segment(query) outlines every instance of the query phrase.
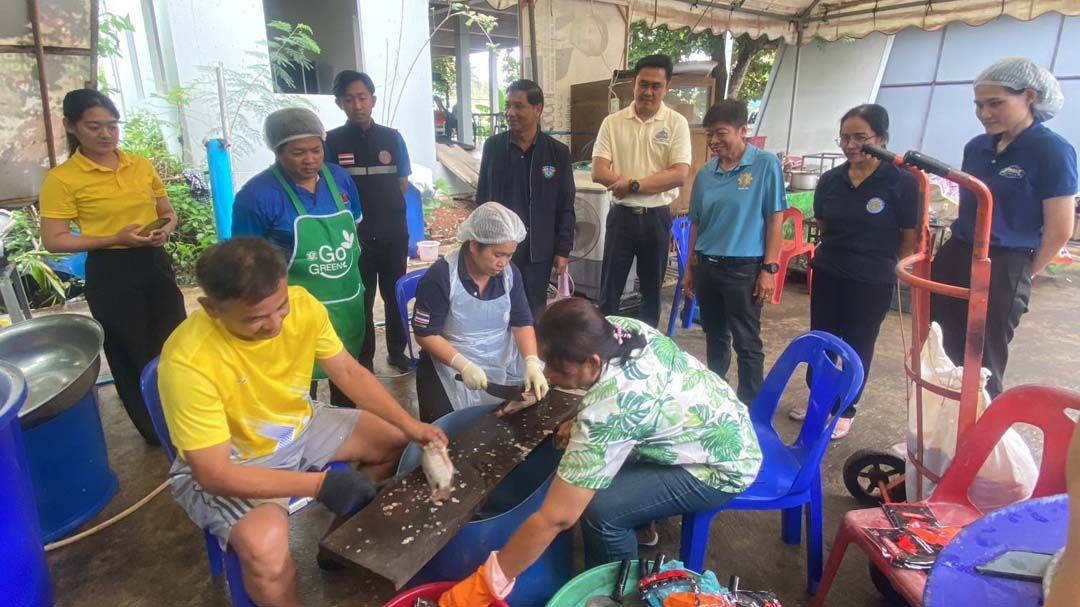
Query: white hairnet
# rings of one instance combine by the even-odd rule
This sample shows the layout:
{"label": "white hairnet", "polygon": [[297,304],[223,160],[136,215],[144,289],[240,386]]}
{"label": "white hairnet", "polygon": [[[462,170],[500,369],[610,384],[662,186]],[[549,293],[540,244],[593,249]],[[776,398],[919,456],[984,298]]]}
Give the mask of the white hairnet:
{"label": "white hairnet", "polygon": [[283,144],[298,139],[309,137],[318,137],[325,140],[325,130],[318,116],[309,109],[298,107],[291,107],[278,110],[268,115],[265,120],[263,133],[266,144],[271,150],[275,150]]}
{"label": "white hairnet", "polygon": [[1032,89],[1036,94],[1036,99],[1032,106],[1032,112],[1035,118],[1041,121],[1049,120],[1063,107],[1064,97],[1059,82],[1049,71],[1026,58],[1012,57],[997,61],[981,73],[975,80],[975,85],[996,85],[1018,90]]}
{"label": "white hairnet", "polygon": [[524,240],[526,233],[525,225],[517,215],[508,208],[497,202],[486,202],[473,211],[458,228],[457,236],[460,241],[473,241],[484,244],[495,244],[513,241],[519,243]]}

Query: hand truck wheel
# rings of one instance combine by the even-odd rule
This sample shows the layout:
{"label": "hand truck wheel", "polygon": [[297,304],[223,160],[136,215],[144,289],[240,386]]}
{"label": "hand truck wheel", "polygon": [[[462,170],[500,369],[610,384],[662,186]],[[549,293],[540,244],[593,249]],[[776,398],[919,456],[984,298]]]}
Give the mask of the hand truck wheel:
{"label": "hand truck wheel", "polygon": [[905,461],[893,453],[867,449],[863,449],[855,452],[846,460],[843,469],[844,484],[851,495],[863,505],[878,505],[884,502],[883,488],[887,492],[889,501],[905,501],[905,487],[902,481],[905,470]]}

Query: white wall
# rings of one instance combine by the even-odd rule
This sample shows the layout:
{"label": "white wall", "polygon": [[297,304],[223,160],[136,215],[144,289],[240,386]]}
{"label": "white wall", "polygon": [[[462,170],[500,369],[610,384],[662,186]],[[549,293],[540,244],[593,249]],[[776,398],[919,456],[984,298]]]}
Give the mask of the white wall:
{"label": "white wall", "polygon": [[435,153],[434,118],[432,109],[431,54],[427,42],[429,34],[427,1],[421,0],[362,0],[359,4],[359,30],[364,70],[375,82],[377,99],[375,121],[400,130],[407,145],[412,163],[432,169],[436,164]]}
{"label": "white wall", "polygon": [[[833,140],[838,136],[840,118],[848,108],[874,101],[892,42],[892,37],[876,33],[861,39],[824,44],[810,43],[802,47],[799,62],[798,85],[789,154],[802,155],[823,152],[840,152]],[[768,150],[783,151],[787,140],[795,60],[795,47],[783,44],[777,59],[779,63],[774,73],[758,122],[757,134],[767,136],[766,146]]]}
{"label": "white wall", "polygon": [[321,0],[319,10],[312,10],[310,3],[293,0],[276,0],[265,2],[267,20],[276,19],[288,22],[293,25],[304,23],[312,28],[315,40],[320,46],[321,54],[312,58],[318,78],[318,93],[330,94],[332,90],[332,82],[335,75],[342,70],[349,69],[357,70],[360,63],[359,43],[356,39],[354,25],[356,21],[357,9],[355,0]]}
{"label": "white wall", "polygon": [[[430,168],[435,165],[433,121],[431,106],[430,60],[426,27],[418,28],[410,24],[427,23],[426,1],[408,0],[404,2],[357,0],[360,21],[351,16],[344,17],[357,37],[363,40],[363,47],[323,43],[324,53],[337,57],[334,61],[347,61],[339,56],[342,52],[367,60],[359,65],[375,79],[379,102],[375,119],[401,130],[414,163]],[[168,80],[164,89],[208,80],[207,69],[221,63],[227,68],[238,70],[250,65],[262,66],[267,83],[270,76],[269,60],[266,54],[266,18],[262,0],[190,0],[186,2],[155,0],[162,55]],[[124,89],[124,103],[131,109],[147,107],[167,121],[175,119],[166,105],[150,95],[157,90],[152,77],[149,52],[146,46],[147,16],[142,13],[139,0],[108,0],[109,11],[132,16],[136,49],[124,49],[124,58],[117,62],[116,79]],[[216,95],[212,89],[204,89],[192,99],[182,118],[187,158],[196,164],[205,164],[205,140],[219,134],[221,124]],[[254,141],[258,149],[247,155],[233,155],[234,183],[237,188],[273,162],[273,154]],[[311,104],[329,130],[345,122],[331,95],[277,96],[282,99],[300,98]],[[251,125],[260,130],[266,112],[252,109],[244,116]],[[402,99],[395,120],[391,121],[382,113],[395,98]],[[419,60],[406,82],[405,75],[409,61],[419,53]],[[134,95],[136,77],[143,81],[144,98]],[[402,33],[402,50],[396,52],[401,24],[408,24]],[[392,94],[386,74],[397,75]],[[314,26],[320,11],[312,11],[312,18],[305,21]],[[388,47],[391,58],[398,57],[399,65],[388,64]],[[355,58],[347,67],[357,67]],[[367,23],[362,33],[360,22]],[[402,19],[401,6],[407,11]],[[135,60],[140,67],[136,75]]]}

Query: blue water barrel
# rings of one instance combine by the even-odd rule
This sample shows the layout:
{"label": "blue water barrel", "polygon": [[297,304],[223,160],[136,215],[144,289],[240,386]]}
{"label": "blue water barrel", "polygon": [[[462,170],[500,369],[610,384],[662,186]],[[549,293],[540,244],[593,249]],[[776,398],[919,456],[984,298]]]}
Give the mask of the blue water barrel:
{"label": "blue water barrel", "polygon": [[18,369],[0,361],[0,550],[4,552],[3,565],[0,569],[0,593],[4,604],[32,607],[52,606],[52,593],[32,486],[19,422],[17,416],[27,397],[26,383]]}
{"label": "blue water barrel", "polygon": [[[501,549],[526,519],[540,508],[561,456],[549,439],[513,470],[492,493],[473,518],[410,582],[410,586],[435,581],[463,579],[474,572],[487,559],[490,552]],[[541,607],[572,577],[572,533],[568,531],[557,536],[548,548],[530,568],[520,575],[506,603],[517,607]],[[466,408],[450,413],[435,422],[451,439],[472,426],[478,418],[494,410],[495,405]],[[415,445],[410,445],[401,458],[399,473],[411,470],[420,464],[420,449]]]}
{"label": "blue water barrel", "polygon": [[421,193],[414,185],[410,184],[405,193],[407,226],[409,238],[409,245],[408,254],[410,258],[417,258],[417,242],[427,239],[426,232]]}
{"label": "blue water barrel", "polygon": [[45,542],[51,542],[66,536],[92,518],[105,507],[118,490],[117,479],[109,464],[103,430],[94,390],[92,386],[73,406],[55,417],[23,430],[32,481]]}

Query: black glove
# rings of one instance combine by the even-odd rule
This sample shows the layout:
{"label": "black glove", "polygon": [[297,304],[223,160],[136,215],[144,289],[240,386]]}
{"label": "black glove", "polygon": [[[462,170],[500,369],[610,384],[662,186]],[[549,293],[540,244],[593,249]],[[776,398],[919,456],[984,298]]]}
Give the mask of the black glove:
{"label": "black glove", "polygon": [[326,474],[318,495],[316,499],[321,502],[330,510],[340,516],[347,516],[355,513],[367,505],[375,496],[377,492],[377,487],[368,476],[360,472],[351,470],[329,470]]}

